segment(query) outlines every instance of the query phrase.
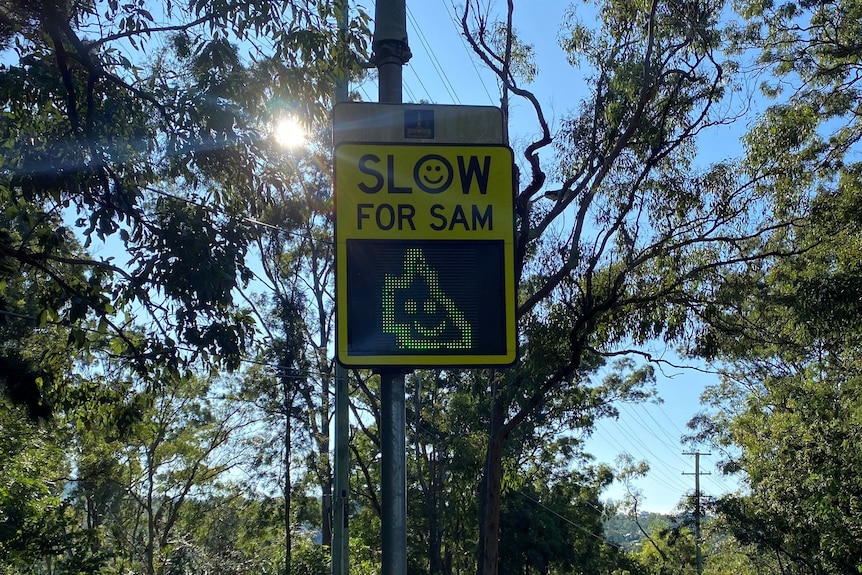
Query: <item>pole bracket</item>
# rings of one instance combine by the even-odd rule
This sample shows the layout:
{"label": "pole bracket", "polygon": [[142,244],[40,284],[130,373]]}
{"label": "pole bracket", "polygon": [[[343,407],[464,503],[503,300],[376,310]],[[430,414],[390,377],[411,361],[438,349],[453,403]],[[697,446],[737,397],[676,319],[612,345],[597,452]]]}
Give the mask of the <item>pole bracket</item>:
{"label": "pole bracket", "polygon": [[374,66],[378,66],[388,64],[396,64],[405,65],[411,58],[412,54],[406,40],[397,40],[388,39],[377,41],[373,43],[370,63]]}

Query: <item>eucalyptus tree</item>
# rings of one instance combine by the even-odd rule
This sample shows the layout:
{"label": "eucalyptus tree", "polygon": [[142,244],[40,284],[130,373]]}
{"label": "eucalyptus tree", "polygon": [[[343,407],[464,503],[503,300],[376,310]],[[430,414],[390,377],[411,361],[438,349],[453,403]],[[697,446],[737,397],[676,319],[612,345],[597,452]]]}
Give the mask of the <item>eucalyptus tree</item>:
{"label": "eucalyptus tree", "polygon": [[645,544],[634,554],[637,561],[642,565],[645,572],[654,575],[663,575],[672,573],[686,575],[694,575],[698,574],[696,559],[695,538],[688,528],[666,526],[651,534],[651,544]]}
{"label": "eucalyptus tree", "polygon": [[[176,553],[174,537],[183,503],[204,493],[232,463],[219,460],[237,421],[217,415],[189,370],[239,367],[256,332],[253,313],[233,302],[254,276],[246,258],[258,224],[251,221],[284,187],[283,175],[266,160],[273,145],[266,132],[280,113],[322,119],[335,73],[356,66],[356,55],[336,49],[336,29],[331,3],[297,0],[118,2],[113,0],[12,2],[0,9],[0,196],[4,209],[0,226],[0,316],[4,335],[14,334],[16,345],[4,338],[0,351],[4,391],[13,401],[27,404],[33,417],[48,416],[52,405],[77,439],[74,490],[94,550],[114,546],[113,561],[148,573],[164,570]],[[361,13],[347,30],[348,45],[362,51],[366,24]],[[37,348],[30,343],[51,337],[50,345]]]}
{"label": "eucalyptus tree", "polygon": [[475,518],[478,499],[472,485],[477,470],[481,465],[481,429],[486,420],[469,390],[472,384],[471,373],[457,370],[440,371],[416,371],[408,377],[407,440],[408,517],[408,541],[410,562],[418,568],[431,574],[446,574],[470,569],[473,559],[476,534]]}
{"label": "eucalyptus tree", "polygon": [[[797,249],[777,242],[798,223],[789,212],[772,211],[775,190],[757,184],[757,175],[745,172],[730,160],[707,167],[696,164],[697,145],[710,129],[735,120],[726,105],[737,67],[723,55],[722,1],[611,0],[586,6],[583,19],[573,5],[560,31],[561,47],[585,91],[580,101],[572,101],[558,126],[550,126],[540,102],[524,83],[535,70],[522,65],[532,49],[516,36],[516,2],[510,0],[501,22],[496,22],[484,2],[466,2],[461,19],[464,35],[483,62],[495,72],[504,90],[504,102],[521,97],[534,113],[539,136],[521,151],[523,171],[516,199],[516,271],[520,284],[518,311],[522,340],[519,363],[510,371],[489,374],[482,389],[490,418],[480,496],[479,574],[496,574],[506,445],[521,428],[548,418],[568,418],[572,426],[587,425],[597,409],[612,413],[614,397],[638,390],[635,386],[597,390],[588,381],[609,357],[626,354],[652,361],[650,341],[686,343],[691,340],[714,295],[721,271],[776,257]],[[542,338],[553,332],[564,337]]]}
{"label": "eucalyptus tree", "polygon": [[269,336],[267,344],[259,354],[260,363],[243,374],[240,395],[242,399],[254,405],[261,424],[249,442],[255,454],[250,464],[251,473],[263,486],[262,495],[269,497],[275,487],[281,502],[281,530],[286,569],[290,569],[292,558],[293,534],[296,529],[295,515],[293,510],[294,478],[297,474],[295,462],[298,442],[294,431],[302,420],[302,407],[297,400],[308,379],[308,360],[304,356],[303,318],[299,298],[276,291],[275,301],[270,304],[274,309],[262,317]]}
{"label": "eucalyptus tree", "polygon": [[[269,291],[266,304],[276,312],[270,316],[277,321],[263,323],[271,342],[262,354],[270,364],[278,366],[278,384],[260,392],[262,398],[278,395],[277,402],[289,407],[278,410],[283,420],[278,428],[287,431],[282,437],[286,455],[291,447],[298,447],[293,453],[313,480],[326,505],[332,498],[332,464],[329,457],[334,365],[330,352],[334,329],[334,279],[332,203],[333,199],[328,147],[323,130],[311,133],[304,147],[284,150],[278,155],[283,186],[260,215],[260,221],[269,225],[256,239],[255,245],[261,256],[262,267]],[[331,543],[331,508],[323,504],[319,521],[325,546]],[[289,447],[291,425],[297,432],[292,441],[296,445]],[[289,228],[284,222],[295,222]]]}
{"label": "eucalyptus tree", "polygon": [[0,403],[0,500],[0,560],[4,575],[14,575],[33,572],[37,569],[65,569],[70,573],[81,573],[76,567],[87,566],[84,571],[95,572],[101,563],[99,555],[91,552],[89,535],[76,520],[63,496],[68,469],[68,463],[62,449],[57,444],[57,430],[31,424],[22,406],[12,405],[4,398]]}
{"label": "eucalyptus tree", "polygon": [[[134,395],[141,412],[120,440],[110,437],[111,427],[96,418],[82,434],[80,453],[91,456],[88,465],[81,465],[75,494],[109,496],[95,502],[103,534],[101,544],[115,553],[114,565],[119,569],[130,569],[151,575],[169,573],[176,562],[182,560],[189,542],[194,543],[193,525],[182,520],[188,506],[210,501],[214,505],[224,496],[233,494],[230,472],[240,469],[248,455],[237,449],[239,438],[254,421],[245,414],[242,406],[225,402],[213,381],[191,377],[171,381],[161,394]],[[108,492],[104,489],[111,486],[118,488]]]}
{"label": "eucalyptus tree", "polygon": [[767,554],[778,566],[773,571],[809,573],[848,573],[857,571],[862,563],[855,541],[862,521],[857,504],[861,486],[851,470],[859,463],[858,437],[860,321],[859,216],[862,164],[857,160],[862,127],[859,114],[862,49],[859,40],[861,3],[852,0],[818,4],[741,2],[737,7],[742,20],[731,38],[735,49],[755,56],[750,67],[762,77],[762,93],[769,107],[745,137],[748,169],[761,175],[760,185],[778,190],[778,206],[789,213],[801,210],[811,213],[812,227],[785,240],[804,253],[769,266],[753,266],[726,276],[696,351],[704,356],[726,362],[723,380],[707,392],[708,412],[692,421],[696,438],[708,440],[726,453],[725,471],[739,474],[749,487],[745,495],[726,496],[715,504],[729,530],[755,554]]}
{"label": "eucalyptus tree", "polygon": [[862,562],[853,535],[862,525],[857,503],[862,487],[852,470],[860,463],[858,443],[860,329],[861,321],[859,272],[859,187],[845,182],[833,190],[823,189],[810,201],[815,227],[793,239],[801,245],[811,246],[805,253],[766,268],[754,268],[727,277],[716,303],[709,330],[704,333],[697,351],[726,365],[721,382],[703,394],[708,411],[691,421],[695,439],[706,441],[725,454],[724,471],[738,475],[748,488],[744,495],[729,495],[717,501],[714,510],[720,513],[731,533],[754,551],[775,556],[776,560],[801,572],[843,573],[855,571]]}
{"label": "eucalyptus tree", "polygon": [[[604,402],[612,397],[646,398],[648,393],[640,388],[650,383],[650,370],[632,370],[633,362],[624,362],[604,382],[585,395],[556,400],[552,415],[515,431],[505,453],[505,490],[501,512],[501,569],[513,571],[608,573],[627,564],[624,555],[604,542],[601,523],[603,508],[598,496],[613,478],[608,468],[593,465],[582,444],[593,419],[609,412]],[[407,376],[407,491],[409,503],[407,515],[408,571],[448,574],[472,570],[475,561],[480,496],[475,487],[478,472],[482,467],[489,416],[482,394],[480,373],[462,370],[419,370]],[[380,443],[376,414],[379,410],[379,380],[374,376],[357,379],[358,391],[352,402],[358,431],[352,439],[352,495],[358,507],[351,519],[352,568],[356,559],[358,572],[373,572],[380,559],[378,546],[381,498],[379,469]]]}
{"label": "eucalyptus tree", "polygon": [[568,465],[554,464],[554,460],[569,462],[557,453],[541,461],[541,467],[525,468],[524,478],[510,489],[501,509],[501,532],[500,573],[610,573],[627,566],[625,554],[611,546],[604,538],[602,519],[605,510],[599,498],[601,492],[614,479],[608,468],[600,466],[574,470]]}
{"label": "eucalyptus tree", "polygon": [[[34,420],[45,420],[53,414],[50,403],[43,395],[42,390],[59,388],[74,364],[74,342],[67,342],[67,332],[60,326],[48,321],[48,309],[59,304],[71,306],[76,303],[62,296],[51,275],[37,270],[26,274],[13,258],[0,256],[0,285],[2,292],[0,299],[0,390],[14,404],[26,406],[28,415]],[[0,190],[0,199],[4,200],[5,208],[0,214],[0,235],[21,246],[37,248],[39,240],[28,233],[28,225],[21,222],[20,204],[5,201],[10,198]],[[84,256],[83,248],[70,237],[56,245],[45,245],[41,248],[53,257],[73,261]],[[67,276],[65,281],[81,285],[89,281],[86,275],[71,265],[59,263],[57,269]],[[63,228],[60,218],[55,215],[42,214],[43,225]],[[54,396],[53,401],[63,401],[62,397]]]}
{"label": "eucalyptus tree", "polygon": [[[0,12],[0,143],[0,195],[11,222],[0,231],[3,278],[42,272],[55,288],[35,317],[67,326],[70,341],[80,348],[101,344],[88,328],[91,323],[112,336],[111,353],[125,357],[144,376],[151,370],[177,371],[190,359],[207,359],[235,368],[254,332],[252,316],[233,303],[234,294],[253,278],[246,259],[252,232],[246,221],[283,183],[264,166],[268,125],[282,112],[322,118],[335,71],[351,68],[356,60],[347,50],[335,51],[336,28],[331,3],[300,0],[245,0],[119,3],[114,0],[89,0],[84,2],[12,0]],[[89,250],[102,245],[105,255],[65,255],[60,248],[78,237]],[[347,30],[348,45],[362,48],[365,27],[360,18]],[[0,303],[7,291],[6,282],[0,282]]]}

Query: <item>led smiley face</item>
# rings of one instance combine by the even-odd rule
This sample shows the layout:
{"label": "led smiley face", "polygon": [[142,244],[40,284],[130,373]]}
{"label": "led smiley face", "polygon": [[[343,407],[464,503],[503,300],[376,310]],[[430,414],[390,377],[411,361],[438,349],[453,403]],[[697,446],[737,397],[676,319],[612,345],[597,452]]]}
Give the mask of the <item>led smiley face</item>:
{"label": "led smiley face", "polygon": [[443,336],[447,329],[448,317],[442,305],[435,301],[429,299],[419,302],[413,299],[409,299],[404,302],[404,311],[407,324],[411,329],[415,338],[425,338],[435,340]]}
{"label": "led smiley face", "polygon": [[405,253],[403,275],[385,275],[382,299],[383,331],[394,335],[399,348],[420,353],[443,349],[468,349],[472,344],[472,328],[462,313],[440,287],[437,273],[429,266],[420,249],[410,248]]}
{"label": "led smiley face", "polygon": [[418,187],[428,193],[435,194],[445,191],[451,185],[453,178],[453,170],[451,165],[445,157],[435,154],[428,154],[419,159],[414,168],[414,180]]}

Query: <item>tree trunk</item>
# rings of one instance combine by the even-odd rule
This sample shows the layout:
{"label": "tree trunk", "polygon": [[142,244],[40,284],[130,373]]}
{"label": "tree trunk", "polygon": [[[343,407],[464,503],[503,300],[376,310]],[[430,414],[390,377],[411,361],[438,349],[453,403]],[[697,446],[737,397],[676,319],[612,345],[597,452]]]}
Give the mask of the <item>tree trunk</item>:
{"label": "tree trunk", "polygon": [[322,490],[322,519],[321,542],[324,547],[332,549],[332,536],[333,528],[332,524],[333,518],[333,503],[332,482],[323,482],[321,486]]}
{"label": "tree trunk", "polygon": [[429,575],[442,575],[444,568],[444,563],[442,555],[442,543],[444,530],[441,524],[443,519],[443,497],[441,493],[443,486],[443,457],[437,457],[436,450],[429,459],[429,488],[426,498],[426,507],[429,544]]}
{"label": "tree trunk", "polygon": [[506,435],[503,418],[503,399],[499,396],[496,382],[492,382],[491,391],[492,403],[489,438],[486,454],[485,473],[480,485],[480,537],[478,553],[478,575],[496,575],[498,566],[501,495],[503,446]]}
{"label": "tree trunk", "polygon": [[291,453],[291,410],[293,401],[288,385],[284,382],[283,389],[285,405],[284,416],[285,420],[284,443],[284,456],[283,465],[285,474],[283,492],[284,531],[285,563],[285,573],[290,573],[292,557],[292,545],[290,512],[291,504],[291,482],[290,475],[291,467],[290,463]]}
{"label": "tree trunk", "polygon": [[147,486],[146,503],[147,525],[147,537],[144,551],[145,555],[145,567],[147,575],[155,575],[155,551],[156,533],[154,501],[154,480],[155,474],[153,457],[154,447],[152,450],[147,452],[146,462],[147,468]]}
{"label": "tree trunk", "polygon": [[[445,457],[437,450],[443,448],[439,445],[435,445],[428,454],[422,448],[419,430],[421,426],[422,415],[422,377],[414,377],[413,408],[416,420],[415,425],[417,430],[414,436],[414,447],[417,479],[423,495],[425,517],[427,533],[429,575],[441,575],[444,571],[444,561],[442,555],[444,497],[442,493],[444,482],[444,463]],[[429,403],[433,406],[436,393],[436,382],[431,390],[432,398]],[[427,482],[424,475],[423,468],[427,468]]]}
{"label": "tree trunk", "polygon": [[[319,431],[316,435],[317,439],[318,464],[319,468],[318,475],[323,498],[321,530],[322,545],[330,549],[332,548],[333,518],[333,472],[329,449],[330,443],[330,428],[329,424],[330,402],[328,393],[324,392],[321,398]],[[324,380],[324,390],[329,390],[332,382],[328,376]]]}
{"label": "tree trunk", "polygon": [[497,433],[489,443],[486,458],[486,472],[483,481],[483,488],[481,496],[483,503],[481,507],[480,540],[479,575],[497,575],[499,532],[500,526],[502,464],[502,452],[503,438]]}

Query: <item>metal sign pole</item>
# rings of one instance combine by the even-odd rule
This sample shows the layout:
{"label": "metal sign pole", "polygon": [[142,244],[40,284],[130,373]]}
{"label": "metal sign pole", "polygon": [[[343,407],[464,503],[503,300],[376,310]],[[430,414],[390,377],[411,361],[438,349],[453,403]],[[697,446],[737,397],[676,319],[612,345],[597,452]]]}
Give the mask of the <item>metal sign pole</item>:
{"label": "metal sign pole", "polygon": [[[381,415],[382,533],[382,575],[406,575],[406,430],[405,371],[388,369],[381,371]],[[398,104],[402,103],[402,67],[410,58],[406,26],[406,0],[377,0],[375,8],[375,29],[373,41],[373,61],[379,72],[379,102]]]}
{"label": "metal sign pole", "polygon": [[381,374],[381,412],[382,518],[382,575],[405,575],[406,571],[406,434],[405,373],[385,369]]}
{"label": "metal sign pole", "polygon": [[512,151],[505,146],[501,110],[492,107],[402,104],[402,67],[411,56],[407,43],[405,0],[376,0],[372,63],[379,71],[379,103],[342,102],[333,109],[333,140],[335,147],[336,229],[336,347],[338,360],[347,367],[374,369],[381,377],[380,410],[381,465],[382,575],[407,575],[406,493],[406,375],[418,367],[467,367],[509,365],[515,361],[517,342],[515,326],[513,167]]}
{"label": "metal sign pole", "polygon": [[[349,533],[348,529],[349,471],[349,398],[348,375],[346,369],[338,360],[336,352],[335,365],[335,404],[334,475],[333,479],[335,504],[333,508],[333,539],[331,551],[331,575],[349,575]],[[339,44],[338,49],[344,51],[348,49],[345,40],[348,22],[348,0],[336,0],[336,15],[339,35],[338,40]],[[337,78],[335,90],[335,102],[345,102],[348,98],[348,82],[345,73]]]}

